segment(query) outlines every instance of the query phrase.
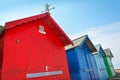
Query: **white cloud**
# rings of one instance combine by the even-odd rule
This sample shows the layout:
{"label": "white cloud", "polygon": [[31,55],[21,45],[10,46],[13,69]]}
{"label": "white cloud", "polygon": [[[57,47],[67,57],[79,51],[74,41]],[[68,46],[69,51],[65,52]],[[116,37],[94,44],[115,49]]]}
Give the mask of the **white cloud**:
{"label": "white cloud", "polygon": [[96,27],[94,27],[90,28],[85,31],[78,33],[70,35],[69,35],[71,39],[74,39],[80,36],[82,36],[88,34],[88,35],[93,43],[94,45],[99,44],[101,44],[104,49],[106,48],[110,48],[114,56],[113,60],[112,61],[115,68],[116,68],[120,67],[120,61],[119,63],[120,59],[120,22],[115,22],[115,23],[104,25]]}

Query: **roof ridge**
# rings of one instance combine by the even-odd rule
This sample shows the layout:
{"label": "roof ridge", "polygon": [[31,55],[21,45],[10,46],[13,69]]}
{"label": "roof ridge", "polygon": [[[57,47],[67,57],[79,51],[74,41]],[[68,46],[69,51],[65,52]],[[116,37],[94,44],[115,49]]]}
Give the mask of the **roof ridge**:
{"label": "roof ridge", "polygon": [[82,36],[81,36],[74,39],[71,41],[75,41],[86,36],[89,36],[87,34]]}
{"label": "roof ridge", "polygon": [[44,13],[36,15],[23,18],[11,21],[5,23],[5,29],[9,29],[14,27],[18,25],[22,25],[23,23],[27,23],[27,22],[39,19],[46,16],[50,16],[48,12]]}

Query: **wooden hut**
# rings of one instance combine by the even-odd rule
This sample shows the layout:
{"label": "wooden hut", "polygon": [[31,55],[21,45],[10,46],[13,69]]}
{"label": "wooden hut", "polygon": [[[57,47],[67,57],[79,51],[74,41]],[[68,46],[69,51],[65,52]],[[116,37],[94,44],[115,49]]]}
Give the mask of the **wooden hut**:
{"label": "wooden hut", "polygon": [[70,80],[66,56],[64,48],[64,46],[72,43],[72,42],[64,32],[53,19],[49,14],[50,13],[44,13],[42,14],[41,14],[25,18],[13,21],[8,22],[5,24],[5,28],[2,31],[0,35],[0,75],[2,74],[1,78],[0,80]]}
{"label": "wooden hut", "polygon": [[103,58],[104,57],[106,56],[104,51],[100,44],[96,45],[95,46],[97,50],[97,52],[98,53],[94,54],[95,61],[96,63],[99,76],[100,79],[98,80],[105,80],[109,79],[105,65]]}
{"label": "wooden hut", "polygon": [[106,68],[108,75],[110,78],[115,76],[116,75],[113,64],[112,63],[113,54],[112,53],[110,49],[108,48],[106,49],[104,49],[104,51],[106,55],[107,56],[103,58],[105,63]]}
{"label": "wooden hut", "polygon": [[99,78],[97,70],[96,65],[93,54],[92,53],[97,51],[96,49],[86,34],[85,36],[83,36],[73,40],[73,45],[75,46],[70,45],[66,46],[65,49],[66,51],[68,64],[69,68],[70,76],[71,80],[98,80]]}

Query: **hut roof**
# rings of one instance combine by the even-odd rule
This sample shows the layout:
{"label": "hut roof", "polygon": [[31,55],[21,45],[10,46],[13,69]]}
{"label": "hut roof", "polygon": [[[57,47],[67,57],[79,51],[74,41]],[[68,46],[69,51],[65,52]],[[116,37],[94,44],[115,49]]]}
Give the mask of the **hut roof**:
{"label": "hut roof", "polygon": [[1,33],[5,30],[11,29],[15,27],[18,27],[26,23],[35,21],[36,20],[40,20],[44,21],[53,32],[59,39],[60,40],[63,42],[64,46],[69,45],[67,44],[72,44],[72,42],[69,38],[59,26],[49,14],[48,12],[45,13],[37,15],[24,18],[12,21],[6,23],[4,28],[5,29],[1,31]]}
{"label": "hut roof", "polygon": [[106,48],[108,49],[104,49],[104,51],[106,55],[107,56],[111,58],[114,57],[110,49],[111,48]]}
{"label": "hut roof", "polygon": [[94,48],[96,48],[98,53],[99,53],[103,56],[107,56],[106,55],[101,45],[102,44],[98,44],[94,46],[96,47]]}
{"label": "hut roof", "polygon": [[70,44],[70,45],[65,46],[65,50],[68,50],[74,48],[78,46],[82,46],[84,42],[85,44],[86,42],[87,47],[88,46],[92,53],[96,52],[97,50],[96,49],[88,37],[88,35],[83,35],[85,36],[79,37],[73,40],[73,45]]}

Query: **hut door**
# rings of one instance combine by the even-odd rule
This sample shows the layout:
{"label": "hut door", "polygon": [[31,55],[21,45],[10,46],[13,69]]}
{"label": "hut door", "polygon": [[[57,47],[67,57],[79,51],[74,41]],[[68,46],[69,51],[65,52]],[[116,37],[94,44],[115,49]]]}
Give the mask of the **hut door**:
{"label": "hut door", "polygon": [[[91,80],[91,77],[88,70],[88,64],[86,58],[86,54],[84,48],[78,49],[80,48],[76,49],[78,53],[79,60],[80,68],[80,77],[81,79],[79,80],[85,80],[83,79],[87,80]],[[87,77],[86,78],[86,76],[87,76]]]}
{"label": "hut door", "polygon": [[45,54],[46,56],[45,51],[44,44],[44,40],[43,40],[40,38],[35,37],[35,38],[30,39],[29,44],[33,46],[29,46],[29,57],[28,55],[29,59],[28,57],[29,61],[28,64],[29,62],[28,67],[28,73],[26,74],[26,78],[29,80],[38,80],[39,79],[43,80],[46,78],[42,75],[45,75],[44,71],[45,72],[46,72],[45,65],[46,67],[45,60]]}
{"label": "hut door", "polygon": [[27,74],[27,78],[34,80],[34,78],[36,78],[35,80],[41,79],[42,80],[56,80],[56,76],[52,76],[57,72],[55,72],[56,70],[54,60],[55,62],[54,57],[54,50],[50,42],[45,38],[33,38],[30,42],[30,43],[34,42],[34,45],[33,43],[31,47],[30,45],[30,47],[29,51],[30,49],[29,56],[30,54],[29,59],[29,69],[28,67],[29,73]]}
{"label": "hut door", "polygon": [[93,65],[93,63],[91,59],[92,59],[92,56],[89,54],[92,54],[88,51],[90,50],[86,50],[86,58],[88,65],[90,75],[92,80],[95,79],[93,80],[97,80],[96,79],[94,71],[94,66],[96,65]]}
{"label": "hut door", "polygon": [[45,41],[44,46],[45,49],[44,50],[45,66],[44,65],[45,69],[45,72],[48,72],[49,74],[49,76],[47,76],[47,80],[57,80],[57,75],[56,74],[60,72],[56,69],[56,65],[55,61],[56,63],[55,59],[56,61],[55,57],[56,59],[55,53],[55,49],[52,42],[48,39],[45,39],[47,40],[43,40]]}

